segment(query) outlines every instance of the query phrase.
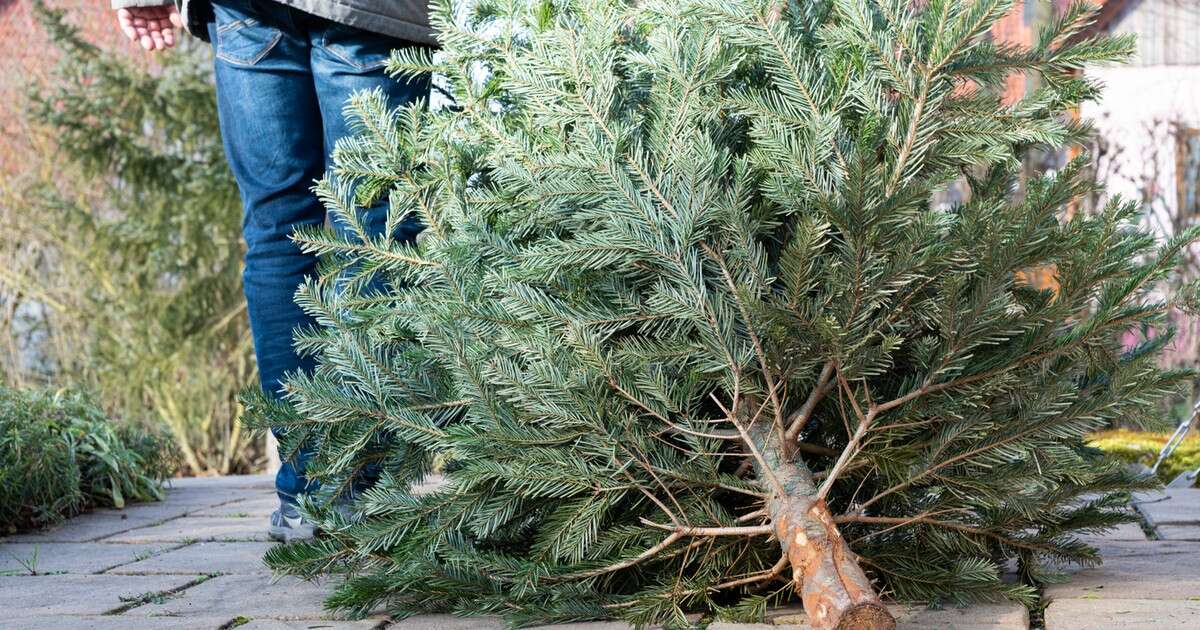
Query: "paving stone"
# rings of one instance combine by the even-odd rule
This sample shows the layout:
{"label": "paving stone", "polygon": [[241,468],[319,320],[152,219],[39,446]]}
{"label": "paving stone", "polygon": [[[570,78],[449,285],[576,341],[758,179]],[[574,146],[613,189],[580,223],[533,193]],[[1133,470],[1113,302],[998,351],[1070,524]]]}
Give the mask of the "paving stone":
{"label": "paving stone", "polygon": [[[798,625],[802,627],[808,627],[808,623],[806,613],[800,604],[793,604],[793,605],[771,608],[767,609],[765,617],[768,625],[777,627],[779,626]],[[728,626],[736,626],[739,624],[725,624]]]}
{"label": "paving stone", "polygon": [[1045,589],[1045,596],[1055,599],[1079,598],[1100,599],[1147,599],[1151,600],[1182,599],[1200,596],[1200,543],[1164,541],[1128,542],[1112,541],[1100,546],[1102,565],[1090,569],[1071,566],[1061,568],[1072,576],[1067,583],[1048,585]]}
{"label": "paving stone", "polygon": [[331,587],[327,584],[307,582],[286,576],[273,583],[270,575],[230,575],[215,577],[188,589],[160,603],[152,603],[129,610],[124,614],[130,616],[156,616],[167,615],[187,617],[242,616],[252,619],[265,617],[284,619],[327,619],[332,616],[322,608],[323,599],[329,594]]}
{"label": "paving stone", "polygon": [[1045,613],[1046,630],[1092,630],[1114,628],[1140,630],[1193,630],[1200,627],[1200,601],[1178,601],[1114,599],[1095,600],[1075,599],[1064,599],[1051,602]]}
{"label": "paving stone", "polygon": [[256,475],[233,475],[217,477],[181,477],[168,480],[168,485],[172,488],[207,488],[216,487],[226,489],[265,489],[274,490],[274,475],[268,474],[260,474]]}
{"label": "paving stone", "polygon": [[1191,525],[1158,525],[1155,530],[1160,539],[1164,540],[1181,541],[1200,541],[1200,524],[1195,524]]}
{"label": "paving stone", "polygon": [[[1173,556],[1178,554],[1193,555],[1200,552],[1200,545],[1189,541],[1172,541],[1168,540],[1144,541],[1126,541],[1104,540],[1096,543],[1103,559],[1116,558],[1130,556],[1145,556],[1149,555],[1166,556]],[[1168,558],[1167,562],[1177,562]]]}
{"label": "paving stone", "polygon": [[183,516],[189,512],[201,508],[188,503],[153,502],[131,505],[121,510],[107,509],[99,509],[82,515],[77,518],[106,517],[114,516],[119,517],[123,515],[140,520],[164,521]]}
{"label": "paving stone", "polygon": [[228,492],[221,492],[219,488],[207,487],[168,492],[166,501],[134,504],[120,510],[112,509],[100,509],[87,512],[54,527],[3,538],[4,541],[23,542],[88,542],[132,529],[160,523],[212,507],[227,503],[261,498],[265,494],[261,491],[232,490]]}
{"label": "paving stone", "polygon": [[904,607],[903,612],[896,612],[899,630],[925,630],[931,628],[952,628],[956,630],[1025,630],[1029,629],[1028,612],[1025,607],[1015,603],[978,604],[963,608],[949,607],[937,610],[931,610],[926,607]]}
{"label": "paving stone", "polygon": [[1101,541],[1111,540],[1132,541],[1143,541],[1147,540],[1145,533],[1139,524],[1133,523],[1122,523],[1112,530],[1099,534],[1080,536],[1083,541],[1095,544]]}
{"label": "paving stone", "polygon": [[279,507],[280,501],[275,493],[271,493],[233,501],[216,506],[203,508],[190,513],[191,516],[221,517],[249,517],[266,519]]}
{"label": "paving stone", "polygon": [[107,542],[149,543],[157,542],[232,541],[268,541],[266,533],[267,523],[258,518],[204,517],[194,517],[190,516],[168,521],[161,524],[129,531],[104,539]]}
{"label": "paving stone", "polygon": [[[889,609],[897,620],[897,630],[926,630],[932,628],[942,628],[958,630],[1027,630],[1029,626],[1027,610],[1022,606],[1014,603],[998,603],[994,604],[982,604],[961,608],[950,607],[934,610],[921,606],[890,605]],[[807,630],[811,627],[803,610],[798,605],[768,611],[766,624],[755,625],[749,624],[719,623],[710,625],[708,630],[754,630],[763,629],[780,630],[784,628],[791,630]]]}
{"label": "paving stone", "polygon": [[10,619],[0,619],[0,630],[217,630],[230,623],[231,619],[216,618],[206,619],[184,619],[167,617],[147,618],[130,618],[123,615],[115,616],[62,616],[30,617]]}
{"label": "paving stone", "polygon": [[96,510],[91,514],[125,514],[131,517],[152,518],[163,520],[181,517],[214,506],[260,496],[263,491],[253,491],[233,489],[226,491],[219,488],[206,487],[167,491],[163,501],[134,504],[121,510],[105,509]]}
{"label": "paving stone", "polygon": [[197,576],[130,576],[106,575],[60,575],[0,577],[0,610],[5,618],[53,615],[99,615],[126,605],[126,600],[146,594],[178,589],[195,580]]}
{"label": "paving stone", "polygon": [[[388,626],[386,620],[372,619],[353,621],[300,620],[254,619],[245,624],[236,626],[237,630],[373,630],[387,627],[392,628],[397,626]],[[442,626],[430,626],[428,630],[441,630]]]}
{"label": "paving stone", "polygon": [[262,560],[264,554],[275,543],[251,542],[199,542],[175,549],[169,552],[119,567],[109,572],[124,574],[210,574],[214,573],[229,574],[257,574],[270,572]]}
{"label": "paving stone", "polygon": [[80,516],[48,529],[4,538],[5,542],[89,542],[136,528],[157,524],[161,520],[154,518],[132,517],[124,514],[98,514],[88,513]]}
{"label": "paving stone", "polygon": [[1139,495],[1139,501],[1135,503],[1135,507],[1142,513],[1153,526],[1168,524],[1200,524],[1200,489],[1166,489],[1162,492],[1144,495]]}
{"label": "paving stone", "polygon": [[197,510],[212,506],[217,506],[236,501],[273,495],[272,491],[260,489],[222,488],[218,486],[203,486],[169,490],[165,499],[166,504],[174,506],[185,506],[192,510]]}
{"label": "paving stone", "polygon": [[174,545],[150,544],[128,544],[116,545],[92,543],[0,543],[0,574],[28,574],[26,564],[30,564],[37,573],[97,573],[116,566],[136,561],[171,549]]}

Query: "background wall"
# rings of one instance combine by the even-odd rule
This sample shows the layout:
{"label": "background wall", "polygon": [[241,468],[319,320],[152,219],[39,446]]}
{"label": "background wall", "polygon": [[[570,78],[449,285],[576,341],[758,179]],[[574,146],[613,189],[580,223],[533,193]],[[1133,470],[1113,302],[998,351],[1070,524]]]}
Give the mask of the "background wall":
{"label": "background wall", "polygon": [[[47,42],[45,33],[36,23],[32,10],[33,0],[0,0],[0,174],[11,176],[21,170],[35,141],[31,136],[20,113],[23,108],[26,91],[35,80],[44,80],[50,75],[55,57],[53,47]],[[47,6],[68,9],[71,22],[77,24],[86,40],[145,64],[149,58],[125,42],[116,26],[115,17],[108,0],[46,0]]]}

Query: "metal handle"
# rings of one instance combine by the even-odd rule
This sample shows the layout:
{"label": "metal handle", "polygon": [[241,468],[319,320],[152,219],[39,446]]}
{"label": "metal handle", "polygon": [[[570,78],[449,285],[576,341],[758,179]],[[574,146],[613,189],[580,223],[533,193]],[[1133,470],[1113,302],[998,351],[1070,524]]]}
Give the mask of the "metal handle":
{"label": "metal handle", "polygon": [[1150,470],[1152,474],[1157,472],[1157,469],[1163,461],[1171,455],[1183,441],[1190,429],[1192,423],[1200,413],[1200,399],[1198,399],[1189,418],[1181,423],[1161,450],[1156,461]]}

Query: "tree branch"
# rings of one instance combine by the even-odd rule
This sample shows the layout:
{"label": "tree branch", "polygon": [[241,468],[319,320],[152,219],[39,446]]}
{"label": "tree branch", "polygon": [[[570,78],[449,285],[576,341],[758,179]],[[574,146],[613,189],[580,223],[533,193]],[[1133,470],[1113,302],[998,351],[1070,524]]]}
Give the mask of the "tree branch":
{"label": "tree branch", "polygon": [[786,420],[787,428],[785,434],[785,444],[791,444],[796,441],[811,417],[817,405],[835,385],[832,378],[836,365],[833,360],[829,360],[824,365],[814,388],[802,406]]}
{"label": "tree branch", "polygon": [[705,536],[709,537],[724,536],[754,536],[769,535],[773,533],[773,525],[749,526],[709,527],[696,527],[660,524],[641,517],[640,521],[647,526],[677,533],[683,536]]}

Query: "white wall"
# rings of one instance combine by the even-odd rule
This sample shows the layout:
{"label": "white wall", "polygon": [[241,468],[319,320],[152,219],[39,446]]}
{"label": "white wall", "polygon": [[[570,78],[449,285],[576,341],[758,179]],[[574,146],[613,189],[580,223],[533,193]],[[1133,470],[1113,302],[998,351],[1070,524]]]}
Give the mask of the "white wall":
{"label": "white wall", "polygon": [[1200,66],[1172,65],[1168,66],[1112,67],[1088,69],[1087,75],[1104,83],[1106,87],[1102,101],[1085,105],[1081,112],[1084,118],[1091,119],[1113,153],[1102,157],[1101,170],[1110,173],[1107,179],[1108,191],[1132,199],[1142,199],[1145,193],[1152,197],[1152,206],[1158,213],[1173,210],[1176,204],[1176,148],[1170,125],[1174,123],[1200,129]]}
{"label": "white wall", "polygon": [[[1107,145],[1107,150],[1098,157],[1098,169],[1109,194],[1118,194],[1127,199],[1145,201],[1148,207],[1146,222],[1164,237],[1173,232],[1171,225],[1177,206],[1175,125],[1200,129],[1200,65],[1163,65],[1135,67],[1108,67],[1087,70],[1088,76],[1102,81],[1107,85],[1102,101],[1084,106],[1081,111],[1083,117],[1092,120]],[[1195,367],[1200,359],[1200,318],[1176,312],[1170,316],[1178,329],[1178,335],[1168,350],[1162,364],[1171,367]],[[1131,331],[1126,341],[1131,345],[1141,338],[1141,332]],[[1193,247],[1193,255],[1200,259],[1200,248]]]}

